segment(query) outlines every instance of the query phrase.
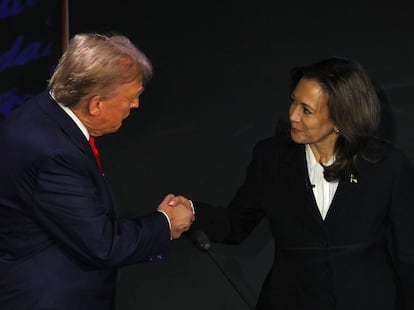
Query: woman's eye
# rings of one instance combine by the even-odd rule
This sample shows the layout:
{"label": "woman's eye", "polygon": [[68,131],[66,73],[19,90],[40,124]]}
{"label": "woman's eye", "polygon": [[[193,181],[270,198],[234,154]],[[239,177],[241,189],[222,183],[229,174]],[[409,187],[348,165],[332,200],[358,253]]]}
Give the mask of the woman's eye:
{"label": "woman's eye", "polygon": [[303,108],[303,113],[306,114],[311,114],[311,112],[308,108],[304,107]]}

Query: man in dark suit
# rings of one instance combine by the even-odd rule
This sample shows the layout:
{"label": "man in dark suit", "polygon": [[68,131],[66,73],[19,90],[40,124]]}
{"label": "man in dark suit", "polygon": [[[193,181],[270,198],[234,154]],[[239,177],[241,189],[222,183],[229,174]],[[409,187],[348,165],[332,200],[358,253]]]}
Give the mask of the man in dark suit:
{"label": "man in dark suit", "polygon": [[292,71],[292,89],[288,123],[274,136],[257,143],[243,183],[239,188],[227,208],[195,201],[197,218],[189,233],[203,229],[213,242],[238,243],[245,239],[263,217],[267,217],[274,241],[274,254],[273,263],[261,290],[256,309],[265,310],[414,310],[414,174],[412,166],[402,152],[376,136],[380,115],[380,105],[374,86],[361,64],[343,58],[333,57]]}
{"label": "man in dark suit", "polygon": [[140,95],[152,73],[150,61],[126,37],[118,35],[79,34],[72,39],[49,82],[49,88],[10,114],[0,125],[0,172],[0,309],[20,310],[25,309],[114,309],[117,269],[122,266],[143,262],[156,261],[168,255],[171,239],[177,239],[189,227],[194,219],[192,203],[184,197],[168,194],[153,213],[134,219],[118,219],[110,187],[103,173],[97,150],[93,143],[95,137],[117,131],[132,108],[138,108]]}

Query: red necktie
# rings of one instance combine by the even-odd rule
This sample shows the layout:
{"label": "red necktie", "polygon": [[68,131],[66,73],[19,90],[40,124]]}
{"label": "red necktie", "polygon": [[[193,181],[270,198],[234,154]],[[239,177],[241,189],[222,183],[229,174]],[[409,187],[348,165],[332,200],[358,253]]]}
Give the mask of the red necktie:
{"label": "red necktie", "polygon": [[90,136],[89,141],[89,143],[96,159],[100,172],[103,173],[102,165],[99,153],[99,151],[96,146],[95,143],[95,138],[92,136]]}

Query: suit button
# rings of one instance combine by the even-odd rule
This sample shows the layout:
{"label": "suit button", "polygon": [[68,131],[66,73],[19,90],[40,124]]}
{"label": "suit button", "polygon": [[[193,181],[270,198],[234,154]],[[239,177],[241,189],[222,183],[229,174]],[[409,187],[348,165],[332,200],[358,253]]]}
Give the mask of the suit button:
{"label": "suit button", "polygon": [[159,254],[155,255],[151,255],[148,259],[149,262],[159,262],[163,261],[164,258],[163,255]]}

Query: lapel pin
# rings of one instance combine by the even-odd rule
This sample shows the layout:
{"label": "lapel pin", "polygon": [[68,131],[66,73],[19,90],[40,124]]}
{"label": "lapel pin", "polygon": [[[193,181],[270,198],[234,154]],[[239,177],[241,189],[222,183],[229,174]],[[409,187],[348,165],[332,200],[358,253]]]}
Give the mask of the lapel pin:
{"label": "lapel pin", "polygon": [[358,181],[354,174],[351,173],[350,178],[350,183],[354,183],[357,184],[358,182]]}

